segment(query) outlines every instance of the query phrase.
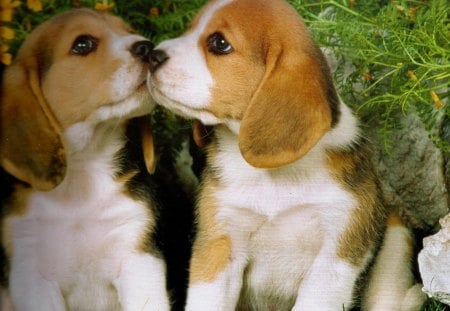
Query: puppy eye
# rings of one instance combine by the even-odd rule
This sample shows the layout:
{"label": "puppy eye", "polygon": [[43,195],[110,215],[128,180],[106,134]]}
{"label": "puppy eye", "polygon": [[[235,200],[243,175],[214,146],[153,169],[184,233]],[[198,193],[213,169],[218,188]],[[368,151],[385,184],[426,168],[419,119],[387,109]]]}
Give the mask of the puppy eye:
{"label": "puppy eye", "polygon": [[208,50],[213,53],[219,55],[223,55],[231,53],[233,50],[233,48],[223,36],[221,33],[215,33],[211,35],[210,35],[207,40]]}
{"label": "puppy eye", "polygon": [[72,46],[71,50],[72,54],[77,55],[84,56],[92,52],[97,49],[98,43],[98,39],[95,38],[89,35],[81,35],[76,38]]}

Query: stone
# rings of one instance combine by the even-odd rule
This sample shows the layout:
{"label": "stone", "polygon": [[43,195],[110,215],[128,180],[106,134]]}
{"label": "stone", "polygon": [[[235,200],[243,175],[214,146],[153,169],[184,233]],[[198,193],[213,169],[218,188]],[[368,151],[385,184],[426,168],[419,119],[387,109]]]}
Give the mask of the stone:
{"label": "stone", "polygon": [[423,291],[430,297],[432,297],[446,304],[450,305],[450,213],[439,221],[441,228],[436,234],[429,236],[424,239],[424,247],[420,252],[418,257],[419,267],[423,282]]}
{"label": "stone", "polygon": [[449,212],[448,204],[449,200],[444,169],[444,157],[442,152],[429,138],[428,133],[419,117],[414,113],[410,113],[400,119],[401,127],[391,134],[392,145],[389,151],[385,151],[383,145],[378,140],[377,133],[372,133],[372,138],[375,142],[376,149],[374,161],[379,176],[385,203],[399,210],[402,217],[411,228],[424,230],[426,232],[435,232],[438,220]]}

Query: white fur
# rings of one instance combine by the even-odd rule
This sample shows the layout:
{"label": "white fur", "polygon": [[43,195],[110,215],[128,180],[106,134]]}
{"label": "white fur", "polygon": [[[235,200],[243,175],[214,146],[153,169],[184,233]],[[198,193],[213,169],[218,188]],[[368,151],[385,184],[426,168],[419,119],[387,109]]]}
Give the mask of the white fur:
{"label": "white fur", "polygon": [[150,91],[157,102],[163,103],[171,109],[186,117],[191,118],[193,117],[203,121],[206,124],[217,124],[218,120],[215,116],[201,109],[207,107],[210,101],[211,94],[210,90],[214,83],[214,80],[210,73],[204,60],[202,51],[200,49],[199,38],[211,17],[216,11],[232,1],[233,0],[219,0],[204,13],[196,27],[189,33],[181,37],[160,43],[156,48],[163,50],[169,55],[170,60],[154,74],[149,74],[148,81],[148,86]]}
{"label": "white fur", "polygon": [[[34,192],[28,200],[28,214],[8,220],[12,232],[14,249],[12,260],[13,264],[10,279],[11,291],[18,310],[46,310],[64,310],[63,295],[70,309],[93,310],[121,310],[118,298],[124,303],[123,310],[168,310],[168,300],[165,291],[165,267],[162,260],[151,255],[140,252],[137,248],[147,230],[154,222],[146,206],[127,197],[113,177],[113,156],[123,144],[123,127],[112,124],[105,127],[99,126],[90,138],[91,143],[82,150],[69,147],[77,142],[67,137],[65,142],[68,150],[68,169],[66,177],[58,187],[49,192]],[[72,137],[78,136],[71,132]]]}
{"label": "white fur", "polygon": [[124,190],[123,185],[115,179],[115,155],[125,144],[125,121],[130,118],[150,112],[154,105],[145,89],[145,77],[142,64],[139,68],[129,50],[130,44],[145,38],[134,36],[116,37],[114,51],[123,64],[112,78],[112,86],[117,92],[118,102],[103,106],[92,112],[88,119],[65,129],[63,137],[67,160],[67,170],[64,180],[53,190],[46,192],[33,191],[27,200],[27,212],[23,215],[9,217],[5,221],[11,233],[13,249],[11,261],[10,284],[10,293],[17,311],[93,310],[100,311],[122,310],[126,311],[147,310],[169,310],[169,303],[165,285],[165,264],[162,259],[139,249],[155,220],[148,207],[144,203],[131,199]]}
{"label": "white fur", "polygon": [[111,32],[111,51],[116,58],[119,59],[122,64],[111,79],[111,84],[110,88],[113,92],[113,98],[115,98],[115,102],[108,106],[101,107],[95,114],[99,121],[108,120],[116,117],[118,118],[123,117],[130,118],[149,113],[154,109],[155,103],[149,97],[145,88],[146,82],[146,72],[141,63],[130,58],[130,48],[134,42],[145,40],[143,36],[134,35],[120,36]]}
{"label": "white fur", "polygon": [[413,237],[410,231],[406,228],[402,226],[389,226],[386,231],[382,247],[377,257],[371,272],[371,281],[365,295],[363,310],[378,311],[390,310],[391,311],[418,311],[426,298],[424,293],[420,291],[420,286],[414,285],[415,280],[411,270],[411,254],[413,250],[411,245]]}
{"label": "white fur", "polygon": [[130,95],[130,90],[135,90],[140,85],[146,83],[146,73],[140,63],[138,62],[129,61],[130,55],[129,49],[134,42],[145,40],[145,38],[141,36],[135,35],[120,36],[111,32],[110,36],[111,38],[111,44],[110,51],[116,58],[120,59],[122,64],[112,78],[111,89],[114,93],[114,96],[119,102]]}
{"label": "white fur", "polygon": [[[264,308],[264,303],[273,303],[269,295],[277,295],[285,301],[287,305],[278,305],[279,310],[284,310],[292,307],[289,302],[297,301],[293,310],[342,310],[342,306],[348,307],[352,305],[353,284],[360,272],[361,267],[355,267],[337,257],[338,238],[346,228],[352,210],[358,205],[353,197],[331,176],[326,164],[327,159],[324,148],[349,145],[357,135],[356,122],[349,109],[341,104],[343,113],[339,125],[325,136],[306,156],[290,165],[275,169],[257,169],[248,164],[241,156],[238,146],[238,136],[227,129],[220,128],[216,129],[219,151],[212,166],[219,168],[220,181],[226,186],[214,193],[219,207],[216,218],[224,226],[223,230],[233,238],[232,264],[215,280],[208,284],[201,283],[190,285],[188,296],[187,310],[209,310],[210,302],[200,299],[210,292],[215,293],[214,310],[231,310],[229,306],[235,305],[238,299],[245,266],[249,264],[245,281],[257,307]],[[312,241],[304,237],[314,235]]]}

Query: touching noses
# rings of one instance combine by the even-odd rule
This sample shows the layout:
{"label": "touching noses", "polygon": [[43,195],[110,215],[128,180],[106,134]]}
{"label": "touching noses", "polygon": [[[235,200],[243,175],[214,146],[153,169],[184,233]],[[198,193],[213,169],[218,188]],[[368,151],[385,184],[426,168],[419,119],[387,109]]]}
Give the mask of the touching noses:
{"label": "touching noses", "polygon": [[169,56],[162,50],[157,50],[159,49],[153,50],[154,46],[151,42],[146,40],[141,40],[143,41],[138,41],[133,44],[130,49],[131,54],[139,58],[150,65],[149,68],[152,73],[156,71],[156,69],[162,65],[165,61],[169,59]]}
{"label": "touching noses", "polygon": [[145,40],[141,40],[143,41],[138,41],[133,44],[130,49],[131,54],[139,58],[143,61],[145,62],[149,62],[150,53],[151,53],[154,47],[153,43],[149,41]]}
{"label": "touching noses", "polygon": [[160,67],[163,63],[169,59],[169,56],[163,50],[159,50],[157,49],[151,51],[149,56],[150,70],[152,73],[156,71],[158,67]]}

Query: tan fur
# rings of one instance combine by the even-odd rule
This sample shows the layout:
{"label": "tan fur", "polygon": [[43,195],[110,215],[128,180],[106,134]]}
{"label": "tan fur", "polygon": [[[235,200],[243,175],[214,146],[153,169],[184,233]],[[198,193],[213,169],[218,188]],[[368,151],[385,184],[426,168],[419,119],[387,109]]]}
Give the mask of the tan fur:
{"label": "tan fur", "polygon": [[151,174],[155,173],[156,165],[156,159],[154,141],[152,130],[151,125],[150,127],[151,122],[146,117],[142,117],[139,122],[140,122],[141,131],[142,137],[142,145],[143,153],[147,171]]}
{"label": "tan fur", "polygon": [[[111,29],[119,34],[124,34],[130,31],[129,26],[123,23],[119,18],[109,15],[105,15],[100,19],[92,18],[92,12],[83,16],[77,16],[69,23],[64,19],[57,20],[41,30],[53,36],[43,36],[48,40],[53,37],[52,57],[57,60],[57,65],[51,66],[42,84],[43,90],[49,103],[61,124],[65,127],[83,120],[95,109],[100,106],[109,104],[117,100],[108,85],[113,74],[120,65],[120,61],[114,56],[114,52],[109,47],[113,38],[107,29]],[[96,57],[85,58],[81,57],[70,57],[67,52],[77,36],[84,33],[88,33],[98,38],[101,43],[95,53]],[[64,22],[67,26],[57,25]],[[96,91],[92,92],[93,84]],[[66,83],[68,78],[71,83]],[[89,75],[83,74],[89,71]],[[95,72],[91,68],[96,68]]]}
{"label": "tan fur", "polygon": [[213,281],[218,275],[222,271],[228,266],[231,258],[231,241],[230,237],[226,235],[223,235],[210,240],[197,240],[191,261],[190,280],[192,284],[203,282]]}
{"label": "tan fur", "polygon": [[401,219],[399,215],[395,213],[391,213],[388,218],[387,220],[387,224],[389,227],[400,226],[405,226],[402,219]]}
{"label": "tan fur", "polygon": [[[110,87],[106,87],[120,62],[108,48],[108,42],[113,39],[108,29],[120,34],[129,32],[131,28],[116,17],[86,10],[82,10],[61,15],[39,26],[25,41],[12,65],[5,71],[0,110],[0,163],[9,173],[33,186],[36,190],[50,190],[60,183],[64,177],[66,168],[66,159],[61,134],[64,129],[77,122],[86,119],[95,108],[118,101]],[[102,43],[95,52],[95,57],[73,57],[69,52],[75,38],[84,33],[95,35]],[[97,91],[92,92],[94,84]]]}
{"label": "tan fur", "polygon": [[[225,269],[231,260],[231,238],[227,235],[223,234],[216,219],[217,205],[212,195],[217,190],[218,185],[215,181],[213,173],[207,171],[205,174],[205,181],[202,185],[202,189],[197,208],[198,235],[193,250],[190,266],[190,282],[195,283],[203,281],[211,281],[215,279],[219,273]],[[211,153],[215,153],[215,146],[210,146]]]}
{"label": "tan fur", "polygon": [[116,178],[116,181],[120,183],[125,184],[131,180],[132,180],[132,178],[136,176],[139,172],[138,170],[133,170],[135,171],[130,171],[125,174],[118,175]]}
{"label": "tan fur", "polygon": [[343,235],[341,236],[337,253],[339,257],[359,266],[365,260],[364,255],[378,243],[380,243],[384,230],[387,216],[386,211],[378,195],[378,189],[370,158],[371,151],[366,143],[346,151],[329,151],[329,166],[335,177],[346,187],[348,191],[354,195],[360,206],[353,210],[350,219],[350,224],[346,229]]}
{"label": "tan fur", "polygon": [[192,125],[193,135],[193,139],[196,145],[200,148],[202,148],[206,146],[211,140],[214,131],[212,127],[204,126],[201,122],[197,120],[193,120]]}
{"label": "tan fur", "polygon": [[50,109],[40,90],[40,83],[38,61],[32,53],[37,52],[32,49],[22,49],[23,57],[19,57],[17,61],[5,72],[0,111],[0,163],[9,173],[41,190],[49,190],[59,183],[63,178],[66,166],[64,150],[61,138],[61,128]]}
{"label": "tan fur", "polygon": [[[268,168],[278,167],[295,161],[308,152],[331,126],[331,113],[326,92],[328,90],[326,74],[326,63],[318,49],[312,41],[304,24],[300,21],[296,12],[288,6],[275,6],[272,15],[267,14],[267,10],[258,10],[259,6],[268,5],[263,1],[259,3],[240,1],[227,6],[215,13],[222,18],[212,18],[204,33],[219,32],[232,42],[234,51],[225,57],[217,57],[207,52],[206,42],[208,38],[200,38],[209,69],[216,82],[212,94],[213,99],[209,109],[219,118],[233,118],[242,120],[240,134],[240,149],[245,159],[255,167]],[[252,27],[242,26],[244,22],[252,25]],[[287,22],[290,26],[288,30],[284,26]],[[234,22],[225,24],[225,20]],[[246,12],[254,12],[251,16]],[[283,131],[279,128],[283,123]]]}

